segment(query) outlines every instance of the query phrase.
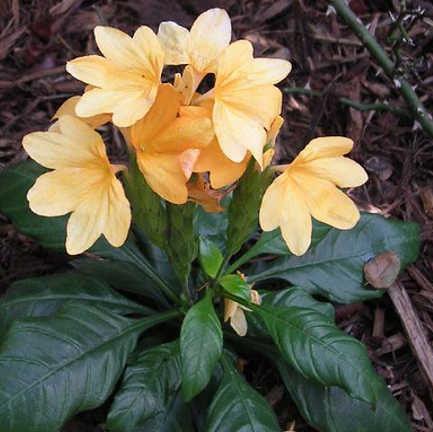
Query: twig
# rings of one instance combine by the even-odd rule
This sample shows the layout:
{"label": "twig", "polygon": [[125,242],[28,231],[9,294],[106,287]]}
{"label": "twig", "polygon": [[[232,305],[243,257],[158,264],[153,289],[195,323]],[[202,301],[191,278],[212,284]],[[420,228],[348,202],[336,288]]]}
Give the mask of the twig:
{"label": "twig", "polygon": [[433,138],[433,120],[417,96],[409,82],[403,78],[395,75],[397,71],[393,62],[380,45],[349,7],[344,0],[330,0],[330,2],[346,23],[359,38],[388,76],[392,79],[408,105],[414,116],[428,135]]}
{"label": "twig", "polygon": [[406,291],[400,282],[396,282],[387,291],[402,322],[404,328],[407,334],[409,343],[418,361],[419,366],[429,385],[430,394],[433,399],[433,349],[429,344],[421,322]]}

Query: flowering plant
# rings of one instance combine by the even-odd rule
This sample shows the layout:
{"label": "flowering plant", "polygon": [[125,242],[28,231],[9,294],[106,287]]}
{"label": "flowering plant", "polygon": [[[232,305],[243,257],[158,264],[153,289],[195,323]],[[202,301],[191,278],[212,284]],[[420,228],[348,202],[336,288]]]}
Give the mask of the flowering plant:
{"label": "flowering plant", "polygon": [[[292,66],[285,60],[254,57],[251,43],[245,40],[231,42],[231,21],[224,10],[214,8],[200,15],[189,30],[171,22],[161,23],[157,34],[143,25],[131,37],[115,28],[97,26],[94,34],[101,54],[77,58],[67,63],[67,72],[87,85],[84,94],[70,98],[59,108],[48,131],[29,133],[22,144],[31,159],[1,172],[0,209],[23,232],[47,247],[83,257],[70,261],[68,272],[15,282],[0,303],[0,415],[2,432],[55,432],[73,414],[99,406],[111,397],[106,425],[108,431],[280,431],[280,424],[264,397],[246,382],[235,366],[236,356],[256,351],[275,364],[294,402],[308,422],[322,431],[409,431],[408,420],[371,364],[364,345],[336,327],[332,302],[351,303],[379,297],[384,293],[363,283],[363,265],[383,252],[394,251],[403,267],[416,259],[419,240],[416,225],[360,213],[354,203],[341,189],[359,186],[368,181],[365,169],[347,157],[354,143],[348,138],[336,136],[314,138],[289,165],[272,165],[275,141],[282,123],[282,94],[275,85],[288,75]],[[110,122],[123,136],[128,162],[111,163],[102,138]],[[185,66],[169,83],[160,81],[165,65]],[[272,259],[251,261],[266,254]]]}

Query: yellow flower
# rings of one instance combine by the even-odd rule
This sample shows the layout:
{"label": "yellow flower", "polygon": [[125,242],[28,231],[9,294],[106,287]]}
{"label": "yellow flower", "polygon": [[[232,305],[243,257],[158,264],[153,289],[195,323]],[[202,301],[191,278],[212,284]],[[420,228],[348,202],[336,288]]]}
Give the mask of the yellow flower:
{"label": "yellow flower", "polygon": [[37,132],[26,135],[23,140],[23,145],[30,157],[43,166],[53,170],[39,177],[27,195],[31,210],[38,215],[47,216],[59,216],[72,212],[67,224],[66,249],[69,254],[79,254],[91,247],[102,233],[114,247],[120,247],[126,239],[131,221],[131,215],[129,203],[125,196],[122,185],[115,175],[123,166],[111,165],[107,157],[105,147],[100,135],[84,122],[70,115],[62,115],[58,121],[58,132]]}
{"label": "yellow flower", "polygon": [[162,22],[159,27],[158,33],[158,37],[165,51],[165,63],[171,65],[190,64],[196,74],[202,77],[206,74],[215,70],[217,58],[221,53],[223,49],[229,45],[231,38],[231,24],[230,19],[226,11],[222,9],[215,8],[207,11],[198,16],[192,26],[190,31],[183,27],[173,22]]}
{"label": "yellow flower", "polygon": [[286,77],[291,68],[291,64],[287,61],[279,59],[253,58],[253,48],[250,42],[243,39],[232,44],[224,50],[219,59],[216,75],[215,88],[209,93],[214,96],[213,120],[216,135],[222,150],[228,158],[235,162],[241,162],[249,151],[262,167],[262,156],[267,137],[266,130],[269,130],[273,121],[281,112],[282,97],[280,90],[273,85]]}
{"label": "yellow flower", "polygon": [[280,227],[284,239],[291,252],[296,255],[301,255],[306,252],[311,242],[312,223],[311,217],[339,229],[351,229],[359,219],[359,212],[354,202],[337,187],[343,188],[360,186],[368,180],[366,172],[360,165],[343,155],[350,152],[353,146],[353,141],[344,137],[333,136],[313,139],[297,157],[293,162],[280,168],[285,170],[270,186],[264,195],[259,214],[260,224],[264,231],[270,231]]}
{"label": "yellow flower", "polygon": [[[244,311],[245,310],[249,310],[236,302],[229,299],[224,299],[224,322],[230,321],[230,325],[238,335],[242,337],[247,334],[247,322]],[[256,290],[251,290],[250,296],[251,302],[260,306],[261,300],[260,294]]]}
{"label": "yellow flower", "polygon": [[146,114],[155,100],[160,82],[160,78],[164,62],[164,53],[157,37],[149,27],[142,26],[137,30],[132,38],[121,31],[110,27],[97,26],[94,31],[97,44],[104,57],[96,55],[91,55],[78,58],[68,62],[66,66],[67,71],[76,78],[95,87],[94,89],[88,91],[81,97],[76,106],[76,114],[81,117],[90,117],[98,114],[113,113],[113,123],[120,127],[127,127],[132,125]]}
{"label": "yellow flower", "polygon": [[131,128],[128,134],[132,145],[136,149],[138,166],[150,187],[163,198],[170,202],[177,204],[182,204],[186,202],[188,197],[188,190],[186,184],[192,173],[193,166],[199,155],[200,149],[206,147],[214,136],[210,119],[205,117],[194,118],[187,116],[177,116],[181,103],[181,95],[169,84],[162,84],[155,102],[148,114]]}

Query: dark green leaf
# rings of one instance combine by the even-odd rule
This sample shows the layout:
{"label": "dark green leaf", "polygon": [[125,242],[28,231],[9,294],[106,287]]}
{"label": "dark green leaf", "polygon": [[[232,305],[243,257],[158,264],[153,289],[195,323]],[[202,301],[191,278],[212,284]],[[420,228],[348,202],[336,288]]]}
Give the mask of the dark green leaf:
{"label": "dark green leaf", "polygon": [[371,383],[377,395],[377,403],[375,411],[367,403],[351,398],[345,391],[337,387],[325,387],[308,380],[281,360],[277,360],[277,365],[284,383],[295,403],[308,423],[316,429],[324,432],[411,432],[411,427],[407,417],[384,383],[378,379]]}
{"label": "dark green leaf", "polygon": [[115,314],[107,309],[76,303],[68,303],[53,317],[31,318],[15,321],[6,333],[0,348],[0,373],[1,379],[0,408],[1,428],[2,432],[57,432],[64,422],[75,413],[94,408],[103,403],[113,390],[116,383],[122,372],[128,356],[135,347],[138,336],[143,330],[172,317],[173,313],[160,314],[141,320],[132,320]]}
{"label": "dark green leaf", "polygon": [[[303,289],[298,287],[291,287],[283,290],[273,292],[265,291],[260,291],[263,305],[273,306],[288,307],[294,306],[302,308],[313,309],[317,312],[322,314],[328,318],[330,322],[334,322],[335,314],[333,306],[329,303],[320,302],[315,299],[307,292]],[[267,333],[266,328],[260,317],[253,313],[248,313],[247,315],[249,324],[248,329],[248,333],[251,335],[256,334],[262,336]]]}
{"label": "dark green leaf", "polygon": [[183,286],[187,284],[188,278],[190,273],[192,261],[196,258],[198,250],[198,239],[194,227],[194,213],[197,205],[190,203],[182,205],[167,204],[168,220],[168,241],[166,250],[172,266]]}
{"label": "dark green leaf", "polygon": [[254,269],[249,273],[248,282],[254,282],[271,279],[282,279],[307,289],[310,293],[322,295],[333,301],[344,303],[351,303],[382,296],[383,292],[364,288],[363,277],[363,267],[366,262],[375,256],[385,251],[392,251],[398,255],[403,268],[416,259],[419,248],[419,229],[417,225],[394,220],[389,220],[377,215],[363,214],[360,221],[353,229],[345,231],[331,229],[320,242],[303,256],[290,256],[278,258],[261,270]]}
{"label": "dark green leaf", "polygon": [[148,313],[149,309],[131,301],[119,294],[102,281],[92,277],[71,272],[21,280],[12,284],[4,296],[0,300],[0,328],[4,327],[19,318],[49,316],[53,314],[64,304],[69,301],[78,300],[84,304],[107,307],[113,312],[122,314],[133,313]]}
{"label": "dark green leaf", "polygon": [[141,353],[126,369],[122,383],[117,393],[108,415],[107,426],[110,431],[119,432],[165,431],[169,432],[176,431],[180,432],[193,430],[189,409],[178,395],[181,383],[181,365],[179,343],[175,341],[149,349]]}
{"label": "dark green leaf", "polygon": [[224,357],[224,376],[222,381],[209,408],[207,421],[206,432],[278,432],[280,429],[275,415],[266,400],[256,391],[249,385],[245,381],[239,374],[232,364],[230,360]]}
{"label": "dark green leaf", "polygon": [[26,196],[28,191],[38,177],[48,171],[44,168],[32,161],[28,160],[15,165],[11,166],[3,170],[0,174],[0,211],[5,214],[22,233],[31,237],[38,241],[42,246],[56,250],[65,251],[66,227],[67,216],[55,217],[45,217],[36,215],[30,210]]}
{"label": "dark green leaf", "polygon": [[233,198],[228,209],[228,214],[229,222],[227,232],[227,254],[231,255],[235,254],[254,232],[257,228],[258,220],[258,213],[262,197],[266,188],[272,180],[272,173],[270,169],[266,169],[261,173],[256,166],[256,163],[252,158],[248,167],[238,184],[233,194]]}
{"label": "dark green leaf", "polygon": [[127,196],[131,204],[134,223],[138,226],[155,245],[163,249],[165,248],[167,239],[168,226],[166,209],[163,202],[160,198],[147,184],[137,165],[135,155],[131,154],[129,168],[124,174],[124,182]]}
{"label": "dark green leaf", "polygon": [[229,293],[238,297],[242,298],[247,301],[250,301],[251,293],[251,288],[240,275],[234,274],[224,275],[219,281],[219,284],[223,287],[225,291]]}
{"label": "dark green leaf", "polygon": [[374,404],[377,400],[372,383],[377,377],[371,365],[365,348],[362,343],[341,331],[332,323],[327,316],[317,312],[313,309],[295,306],[285,307],[263,305],[256,309],[256,313],[261,317],[265,324],[269,333],[286,360],[299,372],[305,376],[325,386],[338,386],[344,389],[353,397]]}
{"label": "dark green leaf", "polygon": [[183,322],[181,330],[180,342],[182,365],[182,393],[186,401],[188,401],[201,392],[208,383],[211,378],[214,369],[221,355],[223,342],[222,331],[220,322],[215,312],[212,302],[212,296],[209,290],[204,297],[190,308]]}
{"label": "dark green leaf", "polygon": [[227,211],[216,213],[208,213],[200,206],[198,205],[195,216],[195,221],[198,233],[200,237],[205,237],[216,244],[220,250],[225,250],[226,240],[226,232],[228,224],[228,220]]}
{"label": "dark green leaf", "polygon": [[221,252],[216,244],[210,240],[205,237],[200,238],[199,256],[200,262],[202,267],[206,274],[213,278],[215,278],[218,272],[223,261],[223,257]]}

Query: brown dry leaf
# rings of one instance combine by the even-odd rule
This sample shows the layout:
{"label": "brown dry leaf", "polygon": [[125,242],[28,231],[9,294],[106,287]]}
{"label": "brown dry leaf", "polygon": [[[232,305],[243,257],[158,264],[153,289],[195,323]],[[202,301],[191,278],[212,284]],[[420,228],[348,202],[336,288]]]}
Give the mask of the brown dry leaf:
{"label": "brown dry leaf", "polygon": [[431,218],[433,218],[433,188],[431,187],[425,187],[420,190],[420,195],[423,205],[425,213]]}
{"label": "brown dry leaf", "polygon": [[378,289],[385,289],[390,287],[395,281],[399,273],[401,266],[399,257],[393,251],[387,251],[377,256],[365,264],[364,269],[364,275],[369,284]]}
{"label": "brown dry leaf", "polygon": [[6,58],[13,47],[15,43],[26,31],[26,27],[22,27],[17,30],[0,39],[0,60],[2,60]]}

